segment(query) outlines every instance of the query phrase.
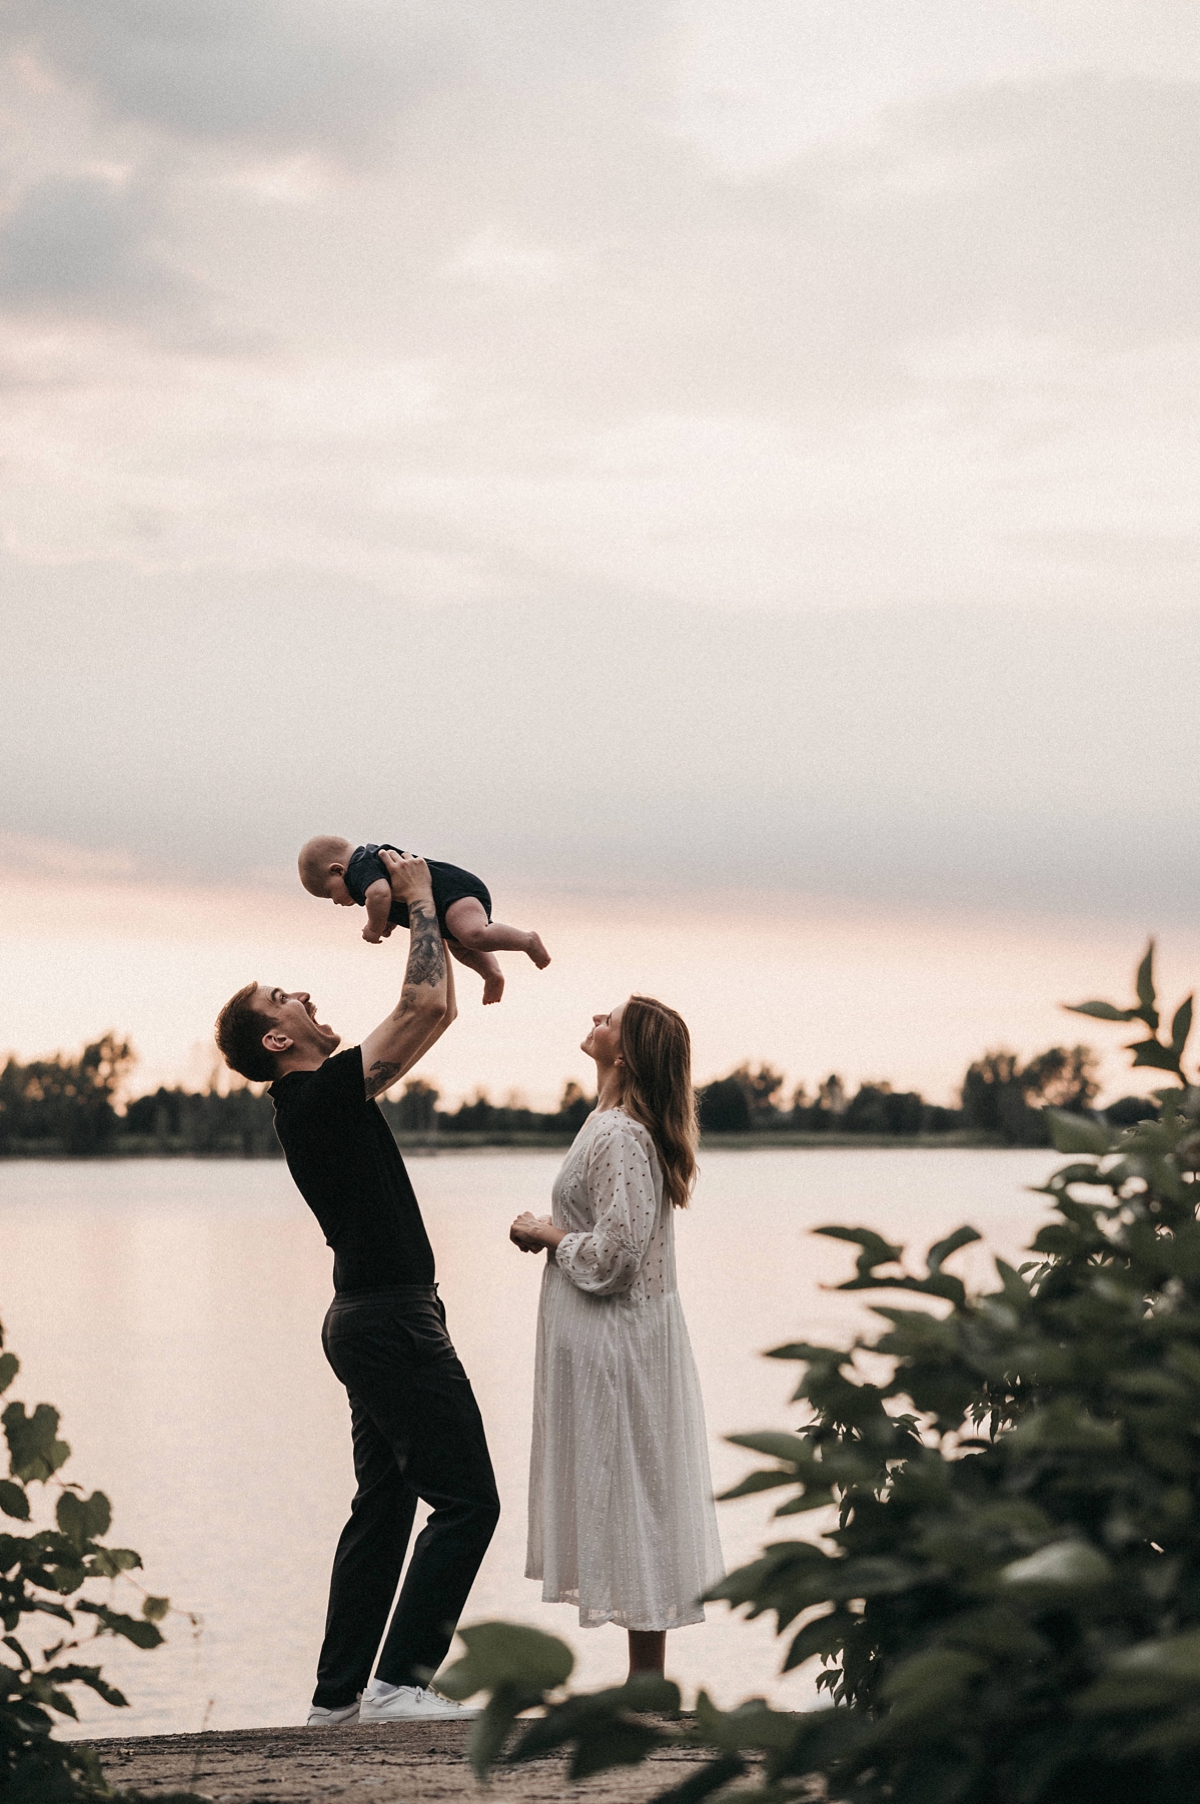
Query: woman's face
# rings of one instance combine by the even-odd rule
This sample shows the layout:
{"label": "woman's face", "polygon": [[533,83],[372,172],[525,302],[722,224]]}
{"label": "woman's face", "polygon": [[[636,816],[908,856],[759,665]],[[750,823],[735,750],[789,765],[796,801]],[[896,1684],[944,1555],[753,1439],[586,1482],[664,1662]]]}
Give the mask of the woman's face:
{"label": "woman's face", "polygon": [[616,1063],[620,1055],[620,1023],[625,1007],[624,1002],[608,1013],[594,1015],[592,1027],[581,1045],[581,1050],[594,1059],[598,1066],[610,1066]]}

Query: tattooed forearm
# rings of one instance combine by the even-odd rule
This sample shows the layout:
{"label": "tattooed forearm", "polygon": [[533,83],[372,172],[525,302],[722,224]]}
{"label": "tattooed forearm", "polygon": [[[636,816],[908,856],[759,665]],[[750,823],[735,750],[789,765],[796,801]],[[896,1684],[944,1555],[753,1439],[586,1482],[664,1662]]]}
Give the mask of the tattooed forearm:
{"label": "tattooed forearm", "polygon": [[375,1060],[365,1075],[365,1083],[367,1098],[372,1098],[388,1088],[400,1074],[403,1068],[400,1063],[381,1060]]}
{"label": "tattooed forearm", "polygon": [[410,904],[410,920],[411,944],[404,982],[406,988],[427,984],[433,988],[442,983],[445,977],[445,949],[436,915],[431,911],[427,914],[423,904]]}

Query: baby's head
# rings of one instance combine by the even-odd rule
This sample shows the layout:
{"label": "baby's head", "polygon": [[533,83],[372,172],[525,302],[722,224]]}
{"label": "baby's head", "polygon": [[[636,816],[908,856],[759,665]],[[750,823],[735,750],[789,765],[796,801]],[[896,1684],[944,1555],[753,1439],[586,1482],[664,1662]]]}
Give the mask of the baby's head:
{"label": "baby's head", "polygon": [[354,905],[354,899],[345,885],[345,872],[354,849],[350,841],[335,835],[318,835],[309,839],[301,849],[298,860],[299,875],[304,888],[312,895],[343,905]]}

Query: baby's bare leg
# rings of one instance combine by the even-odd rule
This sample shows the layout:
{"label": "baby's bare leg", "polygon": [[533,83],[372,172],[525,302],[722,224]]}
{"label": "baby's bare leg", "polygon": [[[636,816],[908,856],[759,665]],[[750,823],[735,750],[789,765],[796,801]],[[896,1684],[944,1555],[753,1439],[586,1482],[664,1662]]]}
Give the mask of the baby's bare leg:
{"label": "baby's bare leg", "polygon": [[498,962],[491,953],[467,947],[449,937],[445,942],[449,951],[463,965],[475,970],[483,977],[484,983],[483,1001],[485,1005],[498,1002],[502,997],[504,986],[504,977]]}
{"label": "baby's bare leg", "polygon": [[447,928],[462,945],[480,951],[518,950],[526,953],[539,968],[544,968],[551,960],[539,935],[531,931],[520,930],[498,922],[488,923],[483,905],[475,897],[463,897],[452,903],[446,912]]}

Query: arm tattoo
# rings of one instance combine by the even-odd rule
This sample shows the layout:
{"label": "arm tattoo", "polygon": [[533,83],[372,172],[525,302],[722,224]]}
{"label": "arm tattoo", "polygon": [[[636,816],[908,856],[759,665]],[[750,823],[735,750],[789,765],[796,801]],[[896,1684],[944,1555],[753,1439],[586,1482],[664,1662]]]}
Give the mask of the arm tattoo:
{"label": "arm tattoo", "polygon": [[410,923],[411,939],[410,952],[405,974],[404,988],[417,987],[425,983],[434,988],[445,979],[445,949],[436,915],[425,915],[422,904],[410,905]]}
{"label": "arm tattoo", "polygon": [[378,1059],[374,1061],[366,1075],[365,1083],[367,1098],[370,1099],[388,1088],[402,1071],[402,1064]]}

